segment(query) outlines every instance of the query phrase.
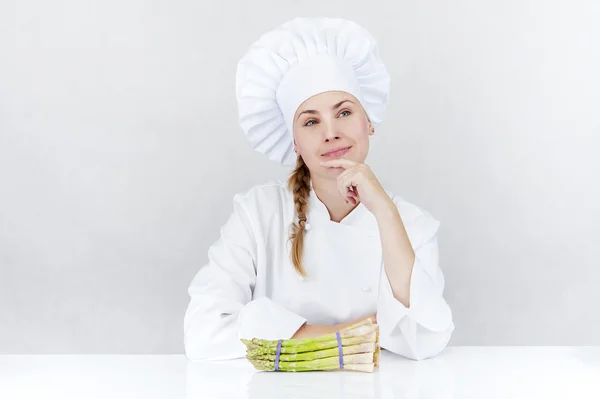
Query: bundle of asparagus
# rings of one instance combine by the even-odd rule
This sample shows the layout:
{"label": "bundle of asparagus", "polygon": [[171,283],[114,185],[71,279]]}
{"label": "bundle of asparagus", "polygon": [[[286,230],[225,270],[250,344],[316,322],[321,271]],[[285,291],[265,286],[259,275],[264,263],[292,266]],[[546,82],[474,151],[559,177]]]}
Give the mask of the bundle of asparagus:
{"label": "bundle of asparagus", "polygon": [[379,366],[379,356],[380,352],[379,339],[379,326],[370,319],[366,319],[336,333],[326,334],[315,338],[275,340],[271,341],[254,338],[250,340],[244,339],[240,340],[247,346],[246,357],[257,370],[272,371],[318,371],[342,369],[356,371],[373,372],[374,368]]}

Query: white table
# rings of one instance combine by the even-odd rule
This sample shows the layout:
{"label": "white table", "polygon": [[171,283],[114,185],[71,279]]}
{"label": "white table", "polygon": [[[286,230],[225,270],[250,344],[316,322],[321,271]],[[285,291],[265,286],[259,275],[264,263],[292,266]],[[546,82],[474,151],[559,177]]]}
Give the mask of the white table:
{"label": "white table", "polygon": [[600,347],[448,347],[435,358],[415,362],[382,350],[380,369],[373,373],[348,372],[344,371],[291,373],[257,371],[244,359],[210,362],[190,362],[182,355],[0,355],[0,399],[37,398],[103,398],[120,399],[182,398],[193,399],[216,398],[455,398],[596,398],[600,398]]}

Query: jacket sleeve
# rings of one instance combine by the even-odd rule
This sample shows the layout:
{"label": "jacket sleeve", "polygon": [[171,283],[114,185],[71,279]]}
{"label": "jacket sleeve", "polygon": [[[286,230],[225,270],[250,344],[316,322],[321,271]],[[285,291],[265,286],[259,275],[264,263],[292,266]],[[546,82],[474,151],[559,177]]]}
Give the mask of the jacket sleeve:
{"label": "jacket sleeve", "polygon": [[265,297],[253,300],[253,293],[256,281],[257,249],[256,231],[253,226],[242,195],[236,194],[234,198],[234,210],[220,231],[220,238],[208,249],[208,263],[202,266],[190,284],[188,291],[191,298],[184,317],[184,343],[186,357],[190,360],[219,360],[245,357],[246,349],[240,338],[285,339],[290,338],[307,320]]}
{"label": "jacket sleeve", "polygon": [[453,322],[451,310],[443,296],[445,281],[443,273],[439,265],[439,251],[437,237],[440,222],[435,220],[429,213],[425,212],[419,217],[413,221],[407,231],[416,256],[413,267],[410,284],[410,307],[407,308],[393,296],[391,286],[383,265],[381,272],[379,294],[377,305],[377,320],[380,327],[380,347],[413,360],[420,360],[436,356],[443,350],[449,341],[455,327]]}

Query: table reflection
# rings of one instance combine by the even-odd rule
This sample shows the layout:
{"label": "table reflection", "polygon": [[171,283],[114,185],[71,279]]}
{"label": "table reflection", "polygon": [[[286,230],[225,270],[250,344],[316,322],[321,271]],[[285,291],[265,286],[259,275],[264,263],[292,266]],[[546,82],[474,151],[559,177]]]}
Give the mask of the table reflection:
{"label": "table reflection", "polygon": [[186,379],[186,399],[213,398],[325,398],[329,399],[338,398],[356,399],[379,398],[454,398],[454,377],[446,360],[442,357],[423,360],[418,362],[398,356],[386,351],[382,351],[380,367],[373,373],[366,373],[347,371],[285,372],[268,372],[255,370],[245,359],[211,362],[189,362],[187,366]]}

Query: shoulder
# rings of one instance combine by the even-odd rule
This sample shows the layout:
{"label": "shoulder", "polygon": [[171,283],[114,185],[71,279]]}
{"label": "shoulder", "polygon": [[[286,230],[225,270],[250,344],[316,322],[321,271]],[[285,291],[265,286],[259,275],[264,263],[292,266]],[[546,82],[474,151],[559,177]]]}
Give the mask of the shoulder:
{"label": "shoulder", "polygon": [[273,179],[263,183],[257,184],[245,190],[239,192],[234,195],[234,202],[242,203],[244,206],[252,208],[259,206],[262,208],[269,206],[270,207],[285,203],[289,198],[291,194],[287,187],[287,181]]}
{"label": "shoulder", "polygon": [[396,206],[400,215],[410,240],[415,248],[427,242],[436,236],[442,223],[425,208],[410,201],[401,196],[385,190]]}
{"label": "shoulder", "polygon": [[239,211],[246,213],[249,218],[256,220],[256,222],[262,225],[271,220],[277,215],[284,217],[294,210],[293,200],[293,194],[288,190],[286,181],[273,179],[263,183],[257,184],[234,195],[234,208]]}
{"label": "shoulder", "polygon": [[256,234],[263,235],[270,235],[267,233],[273,229],[282,228],[286,220],[289,220],[294,209],[293,202],[293,197],[291,193],[287,188],[287,182],[280,180],[271,180],[266,182],[258,184],[235,194],[233,200],[235,213],[240,214],[243,219],[245,219],[248,225],[253,227]]}

